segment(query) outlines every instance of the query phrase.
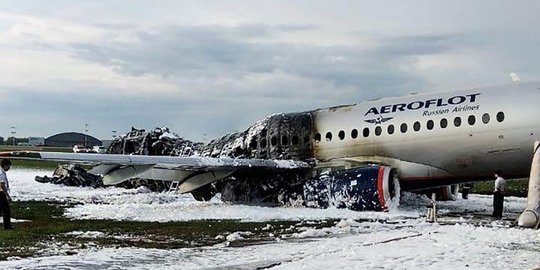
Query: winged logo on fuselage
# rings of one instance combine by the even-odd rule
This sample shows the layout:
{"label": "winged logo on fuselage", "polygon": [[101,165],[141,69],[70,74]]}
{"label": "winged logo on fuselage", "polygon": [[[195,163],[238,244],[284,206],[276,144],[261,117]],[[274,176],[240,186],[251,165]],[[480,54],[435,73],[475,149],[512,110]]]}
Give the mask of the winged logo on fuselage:
{"label": "winged logo on fuselage", "polygon": [[373,124],[379,124],[379,125],[390,120],[394,118],[395,117],[386,117],[378,116],[377,118],[373,119],[365,120],[365,122]]}

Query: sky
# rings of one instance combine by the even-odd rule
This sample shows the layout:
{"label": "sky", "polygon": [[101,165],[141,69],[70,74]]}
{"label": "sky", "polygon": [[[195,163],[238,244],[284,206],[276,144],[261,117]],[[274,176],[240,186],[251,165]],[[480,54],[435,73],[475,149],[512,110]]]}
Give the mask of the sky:
{"label": "sky", "polygon": [[200,142],[234,131],[245,130],[249,125],[274,113],[302,111],[343,104],[349,104],[380,97],[402,95],[414,92],[433,92],[510,83],[510,72],[516,72],[523,81],[540,80],[540,2],[533,0],[518,1],[466,0],[442,1],[425,0],[403,1],[254,0],[158,1],[128,0],[100,1],[19,1],[0,1],[0,136],[9,137],[14,130],[17,137],[39,136],[44,137],[67,131],[86,132],[100,139],[110,139],[114,129],[119,135],[132,127],[149,129],[165,126],[182,137]]}

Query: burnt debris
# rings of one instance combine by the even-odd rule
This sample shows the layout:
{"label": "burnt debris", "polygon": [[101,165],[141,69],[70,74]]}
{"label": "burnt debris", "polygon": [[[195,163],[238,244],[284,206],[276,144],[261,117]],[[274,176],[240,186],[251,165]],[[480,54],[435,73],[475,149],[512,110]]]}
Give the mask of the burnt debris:
{"label": "burnt debris", "polygon": [[[194,154],[202,145],[202,143],[194,142],[180,138],[176,135],[169,132],[168,128],[156,128],[152,131],[148,131],[132,128],[130,132],[115,139],[108,148],[106,152],[108,154],[158,155],[177,156],[189,156]],[[40,177],[38,176],[34,179],[38,182],[60,184],[70,186],[78,186],[98,188],[103,187],[102,176],[90,173],[84,168],[78,165],[68,164],[70,165],[60,165],[54,172],[52,177]],[[116,185],[116,187],[133,188],[144,186],[153,191],[164,191],[169,189],[171,182],[156,180],[142,179],[134,178]]]}
{"label": "burnt debris", "polygon": [[[259,121],[243,132],[235,132],[213,140],[206,144],[190,141],[171,133],[168,128],[156,128],[150,131],[132,128],[130,132],[115,139],[108,148],[106,154],[157,155],[164,156],[190,156],[194,155],[217,158],[224,157],[250,159],[295,159],[309,162],[313,157],[313,150],[311,134],[313,134],[313,117],[311,111],[301,113],[276,114]],[[282,204],[301,193],[301,184],[309,174],[306,170],[290,171],[285,172],[271,171],[264,172],[249,170],[236,173],[226,178],[200,188],[191,193],[199,200],[209,200],[215,193],[221,193],[223,200],[236,202]],[[82,168],[75,166],[61,166],[52,178],[42,177],[35,179],[41,182],[48,182],[73,186],[80,186],[103,187],[101,176],[91,174]],[[152,180],[134,179],[117,185],[130,188],[143,185],[155,191],[161,191],[169,189],[171,182]]]}
{"label": "burnt debris", "polygon": [[108,148],[106,152],[108,154],[125,154],[144,155],[177,156],[189,156],[194,154],[197,150],[203,146],[203,143],[190,141],[179,137],[175,134],[170,133],[169,128],[156,128],[149,132],[143,129],[132,128],[130,132],[115,139]]}
{"label": "burnt debris", "polygon": [[[45,176],[35,176],[35,181],[43,183],[50,183],[71,186],[76,186],[98,188],[105,187],[102,181],[102,177],[88,172],[86,169],[79,165],[75,164],[66,164],[62,165],[59,165],[51,177]],[[168,190],[170,186],[170,182],[144,179],[132,179],[113,186],[131,189],[142,187],[145,187],[152,191],[160,192]]]}

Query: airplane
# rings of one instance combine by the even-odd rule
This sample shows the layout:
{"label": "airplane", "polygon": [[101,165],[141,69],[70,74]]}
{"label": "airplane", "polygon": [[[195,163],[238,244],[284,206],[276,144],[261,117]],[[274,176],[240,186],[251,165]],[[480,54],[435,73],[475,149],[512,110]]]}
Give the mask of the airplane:
{"label": "airplane", "polygon": [[178,182],[180,193],[190,193],[198,200],[208,200],[220,192],[222,200],[249,203],[271,203],[286,204],[296,200],[309,207],[326,207],[333,206],[359,210],[385,211],[399,203],[400,190],[419,190],[493,178],[493,172],[500,171],[508,178],[526,177],[530,173],[534,141],[540,141],[540,82],[515,82],[507,85],[475,88],[445,92],[389,97],[352,104],[295,113],[274,114],[256,123],[244,131],[226,135],[207,144],[195,155],[185,157],[37,152],[0,152],[0,157],[78,162],[93,165],[92,173],[103,175],[103,184],[112,185],[134,178],[152,179]]}

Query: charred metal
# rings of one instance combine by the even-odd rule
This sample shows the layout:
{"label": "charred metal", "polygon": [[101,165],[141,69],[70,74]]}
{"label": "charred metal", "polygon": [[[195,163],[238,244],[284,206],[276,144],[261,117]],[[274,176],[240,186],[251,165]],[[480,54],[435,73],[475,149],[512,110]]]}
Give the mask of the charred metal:
{"label": "charred metal", "polygon": [[[59,165],[53,173],[51,177],[45,176],[41,177],[36,175],[35,180],[42,183],[49,183],[70,186],[77,186],[97,188],[105,187],[101,176],[90,173],[84,168],[78,165],[71,164]],[[153,191],[160,192],[169,189],[170,182],[144,179],[132,179],[113,186],[131,189],[141,187],[145,187]]]}

